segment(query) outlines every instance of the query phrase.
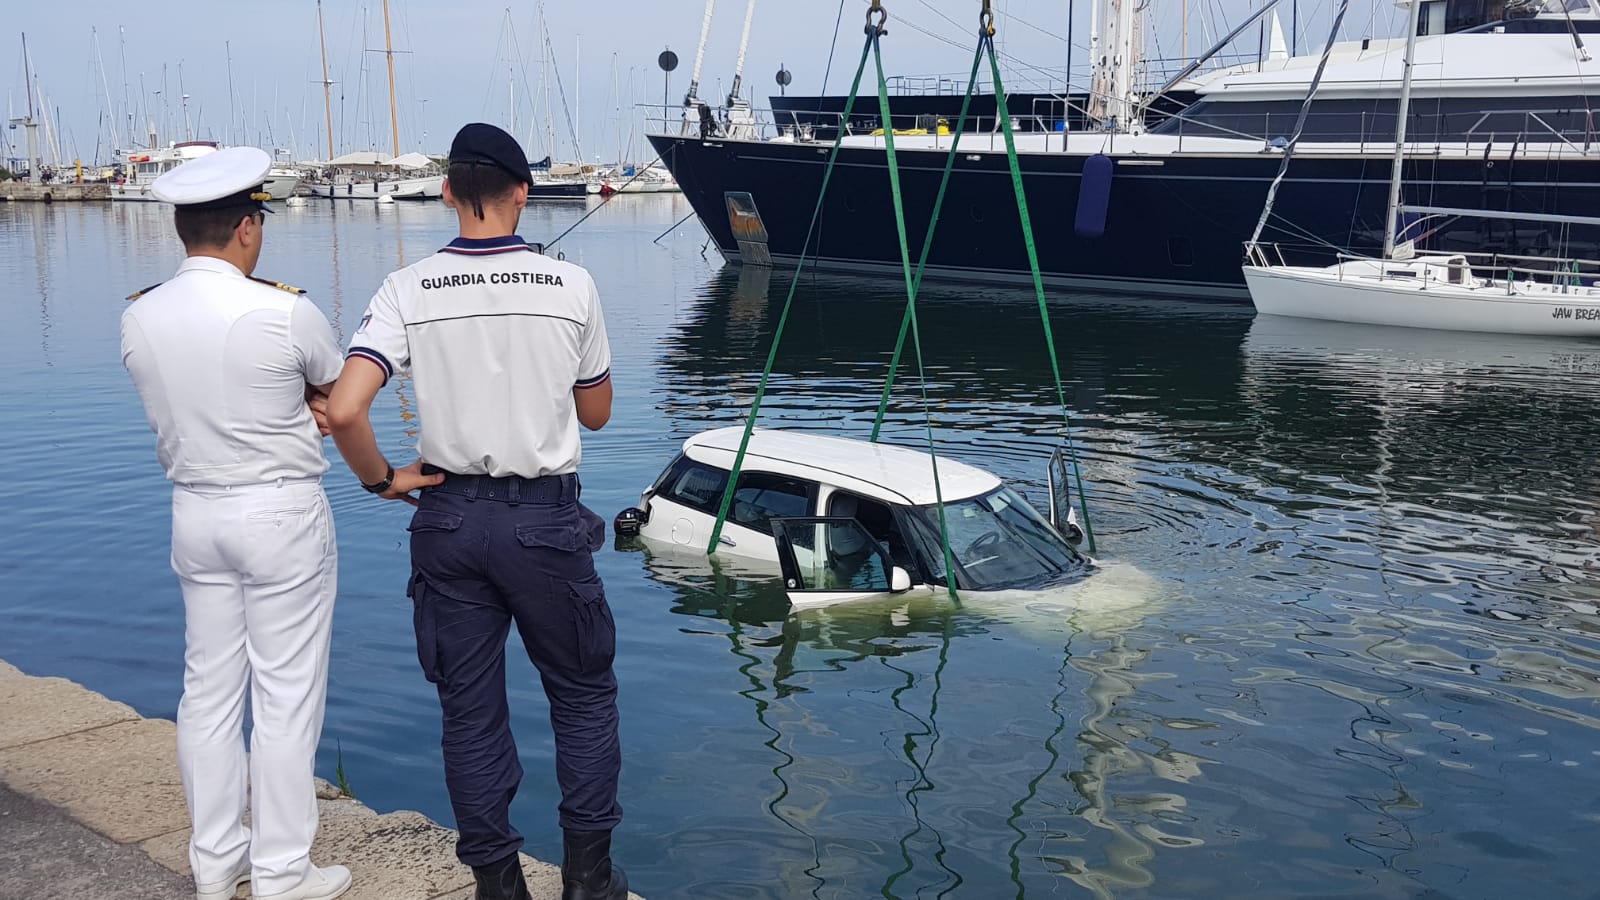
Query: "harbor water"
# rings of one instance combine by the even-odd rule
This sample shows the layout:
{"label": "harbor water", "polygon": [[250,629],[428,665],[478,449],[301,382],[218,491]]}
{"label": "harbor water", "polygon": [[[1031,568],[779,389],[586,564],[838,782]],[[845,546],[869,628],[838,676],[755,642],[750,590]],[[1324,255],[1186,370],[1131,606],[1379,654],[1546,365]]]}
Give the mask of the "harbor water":
{"label": "harbor water", "polygon": [[[1250,307],[1056,293],[1050,306],[1103,565],[1067,602],[906,599],[792,614],[777,583],[619,542],[596,556],[616,618],[625,762],[617,856],[647,898],[1202,896],[1508,897],[1593,895],[1589,854],[1600,824],[1600,344],[1382,330],[1252,317]],[[153,716],[174,716],[180,692],[183,608],[168,562],[170,501],[146,422],[119,358],[118,319],[126,295],[169,277],[181,257],[165,206],[130,204],[0,205],[0,440],[8,499],[0,509],[0,657],[31,673],[70,677]],[[605,431],[585,435],[584,500],[607,518],[634,502],[689,434],[739,421],[755,391],[791,275],[723,267],[693,221],[651,242],[689,210],[681,197],[620,196],[559,244],[600,286],[613,346],[616,412]],[[438,704],[416,661],[406,584],[408,507],[364,494],[328,444],[341,559],[328,713],[317,772],[330,778],[339,759],[356,795],[377,810],[411,808],[452,823],[441,771]],[[991,468],[1043,505],[1045,465],[1062,423],[1033,295],[991,287],[928,285],[919,306],[932,417],[941,452]],[[866,436],[905,301],[898,281],[803,275],[775,366],[762,424]],[[440,248],[455,232],[444,206],[314,202],[270,215],[259,274],[307,288],[345,341],[384,274]],[[534,856],[560,859],[548,705],[514,637],[509,690],[526,778],[512,810]],[[395,378],[374,407],[381,442],[392,460],[413,459],[418,425],[407,380]],[[918,381],[903,373],[887,432],[913,446],[925,433]],[[553,204],[528,208],[521,233],[534,242],[559,234],[589,207]]]}

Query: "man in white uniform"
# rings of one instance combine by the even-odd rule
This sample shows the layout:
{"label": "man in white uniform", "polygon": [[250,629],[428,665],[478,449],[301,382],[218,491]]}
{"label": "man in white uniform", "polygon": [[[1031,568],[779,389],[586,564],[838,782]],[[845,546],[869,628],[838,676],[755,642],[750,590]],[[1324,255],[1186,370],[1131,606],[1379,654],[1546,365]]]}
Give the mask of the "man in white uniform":
{"label": "man in white uniform", "polygon": [[[585,269],[546,257],[515,234],[530,178],[527,157],[509,133],[481,122],[461,128],[452,145],[443,197],[456,211],[461,235],[435,255],[390,275],[375,296],[349,348],[347,365],[329,402],[328,420],[341,453],[368,490],[394,500],[424,488],[410,528],[414,622],[421,668],[437,689],[443,714],[444,773],[459,831],[458,857],[475,871],[477,900],[529,900],[517,853],[524,840],[509,821],[509,807],[522,778],[507,705],[505,656],[509,629],[514,623],[549,698],[564,844],[562,900],[623,900],[629,882],[610,857],[612,831],[622,817],[617,795],[621,757],[613,664],[616,626],[591,554],[603,542],[604,522],[579,503],[580,425],[596,430],[611,414],[610,353],[598,292]],[[410,368],[421,426],[420,463],[395,471],[376,444],[368,416],[372,401],[396,368]]]}
{"label": "man in white uniform", "polygon": [[[319,823],[313,783],[314,754],[323,723],[337,559],[332,518],[320,482],[328,466],[307,398],[330,390],[343,364],[328,321],[297,289],[250,276],[261,253],[269,156],[259,149],[240,146],[202,157],[164,174],[151,188],[155,198],[175,204],[174,223],[188,255],[174,279],[136,294],[122,318],[122,357],[142,399],[173,494],[172,565],[181,582],[186,624],[184,691],[177,718],[179,764],[193,825],[190,860],[200,900],[231,897],[248,880],[257,900],[323,900],[344,894],[352,879],[344,866],[314,867],[308,854]],[[247,690],[253,720],[248,775],[242,729]],[[249,784],[252,828],[243,826]]]}

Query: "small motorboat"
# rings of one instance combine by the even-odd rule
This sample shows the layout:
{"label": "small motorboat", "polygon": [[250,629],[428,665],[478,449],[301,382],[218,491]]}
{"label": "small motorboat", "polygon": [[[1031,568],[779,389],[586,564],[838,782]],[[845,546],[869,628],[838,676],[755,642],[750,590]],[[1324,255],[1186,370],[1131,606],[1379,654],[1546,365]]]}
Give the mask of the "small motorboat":
{"label": "small motorboat", "polygon": [[[878,598],[914,590],[943,590],[948,583],[935,477],[935,461],[956,586],[963,594],[1045,589],[1081,580],[1094,566],[1073,547],[1082,534],[1072,513],[1060,465],[1050,465],[1051,514],[1048,518],[995,475],[967,463],[900,446],[783,430],[755,429],[752,434],[718,542],[717,554],[743,567],[781,574],[791,604],[800,607]],[[622,511],[615,522],[618,535],[637,535],[652,549],[706,554],[744,429],[728,426],[691,437],[634,508]]]}

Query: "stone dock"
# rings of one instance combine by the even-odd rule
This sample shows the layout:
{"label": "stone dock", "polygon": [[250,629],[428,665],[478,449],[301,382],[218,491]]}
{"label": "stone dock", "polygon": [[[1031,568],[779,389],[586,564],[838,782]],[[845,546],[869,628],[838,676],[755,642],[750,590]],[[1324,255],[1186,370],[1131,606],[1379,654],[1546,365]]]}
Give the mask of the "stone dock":
{"label": "stone dock", "polygon": [[109,185],[104,183],[77,184],[73,182],[40,184],[14,180],[0,181],[0,200],[11,202],[38,202],[51,203],[55,202],[110,201]]}
{"label": "stone dock", "polygon": [[[176,761],[175,722],[140,717],[132,708],[64,679],[29,676],[0,660],[0,900],[70,897],[79,900],[162,900],[194,896],[186,854],[190,826]],[[320,832],[311,856],[316,864],[346,864],[353,872],[352,900],[472,900],[472,874],[454,856],[456,833],[411,810],[379,814],[319,779]],[[559,868],[524,856],[523,863],[534,899],[560,897]]]}

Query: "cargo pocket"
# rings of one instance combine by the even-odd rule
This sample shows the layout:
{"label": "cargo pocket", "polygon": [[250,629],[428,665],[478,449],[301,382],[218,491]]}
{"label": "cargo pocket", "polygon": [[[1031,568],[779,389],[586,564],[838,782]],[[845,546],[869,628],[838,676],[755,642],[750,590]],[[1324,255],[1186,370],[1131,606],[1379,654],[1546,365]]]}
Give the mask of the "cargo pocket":
{"label": "cargo pocket", "polygon": [[523,547],[535,549],[543,548],[571,552],[578,550],[581,545],[580,536],[570,524],[554,523],[543,523],[518,526],[515,530],[517,540]]}
{"label": "cargo pocket", "polygon": [[421,532],[453,532],[459,529],[463,522],[462,516],[444,511],[418,508],[406,530],[414,534]]}
{"label": "cargo pocket", "polygon": [[588,548],[591,553],[599,551],[604,544],[606,533],[606,524],[604,519],[585,505],[579,503],[580,526]]}
{"label": "cargo pocket", "polygon": [[431,683],[441,683],[438,648],[437,605],[434,599],[435,593],[428,585],[420,572],[414,572],[408,584],[407,593],[414,603],[414,623],[418,660],[426,679]]}
{"label": "cargo pocket", "polygon": [[581,671],[587,674],[603,671],[612,665],[615,653],[615,625],[613,616],[605,597],[603,584],[596,577],[593,581],[573,582],[569,585],[574,608],[574,615],[577,632],[577,646]]}

